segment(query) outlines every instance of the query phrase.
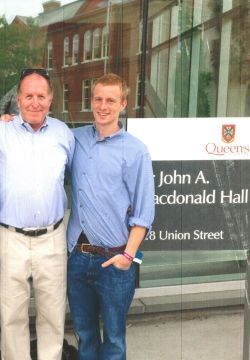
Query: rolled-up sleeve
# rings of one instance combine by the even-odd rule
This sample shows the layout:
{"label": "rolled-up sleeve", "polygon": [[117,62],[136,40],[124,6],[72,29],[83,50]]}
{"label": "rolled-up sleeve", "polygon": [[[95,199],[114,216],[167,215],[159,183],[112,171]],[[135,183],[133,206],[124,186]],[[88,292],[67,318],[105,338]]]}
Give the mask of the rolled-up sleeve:
{"label": "rolled-up sleeve", "polygon": [[131,208],[129,220],[129,226],[131,227],[136,225],[144,227],[150,229],[153,222],[155,213],[154,198],[155,191],[154,184],[154,179],[151,158],[149,152],[144,152],[141,154],[137,155],[132,163],[127,166],[126,171],[126,183],[130,196],[131,204]]}

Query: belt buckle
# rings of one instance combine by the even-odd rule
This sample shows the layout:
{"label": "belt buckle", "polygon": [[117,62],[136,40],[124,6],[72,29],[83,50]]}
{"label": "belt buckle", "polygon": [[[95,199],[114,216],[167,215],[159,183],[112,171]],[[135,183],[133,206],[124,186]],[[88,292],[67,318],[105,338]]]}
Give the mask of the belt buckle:
{"label": "belt buckle", "polygon": [[47,229],[35,229],[33,230],[24,230],[23,233],[24,235],[34,237],[42,235],[46,233],[47,233]]}
{"label": "belt buckle", "polygon": [[87,253],[89,251],[84,251],[84,247],[89,246],[90,245],[86,243],[82,243],[81,242],[80,247],[81,252],[83,252]]}

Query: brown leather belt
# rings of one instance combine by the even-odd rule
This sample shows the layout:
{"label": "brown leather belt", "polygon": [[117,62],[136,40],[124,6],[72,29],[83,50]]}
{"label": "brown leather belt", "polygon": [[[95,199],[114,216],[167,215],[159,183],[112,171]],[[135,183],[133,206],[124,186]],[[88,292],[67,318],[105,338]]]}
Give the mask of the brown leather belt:
{"label": "brown leather belt", "polygon": [[98,255],[102,256],[113,257],[113,256],[123,252],[125,249],[126,245],[120,247],[106,248],[101,247],[82,243],[83,244],[78,244],[76,245],[76,249],[81,252],[85,252],[90,253],[93,255]]}
{"label": "brown leather belt", "polygon": [[102,256],[113,257],[113,256],[121,253],[125,250],[126,246],[127,245],[119,246],[120,247],[105,248],[100,246],[92,245],[88,243],[88,240],[85,234],[81,233],[81,234],[75,247],[78,251],[83,252],[91,253],[93,255],[98,255]]}

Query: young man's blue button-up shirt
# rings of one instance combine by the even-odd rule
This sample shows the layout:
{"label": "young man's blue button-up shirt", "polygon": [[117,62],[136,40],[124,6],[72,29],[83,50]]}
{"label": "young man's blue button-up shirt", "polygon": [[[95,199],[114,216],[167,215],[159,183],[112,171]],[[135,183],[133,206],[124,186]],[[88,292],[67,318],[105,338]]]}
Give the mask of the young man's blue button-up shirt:
{"label": "young man's blue button-up shirt", "polygon": [[68,226],[68,244],[69,252],[73,249],[81,232],[86,234],[91,244],[108,247],[114,247],[123,245],[127,243],[130,227],[136,225],[150,229],[154,216],[154,183],[151,158],[145,145],[122,128],[116,133],[101,140],[94,126],[85,126],[74,130],[76,145],[72,166],[72,209]]}
{"label": "young man's blue button-up shirt", "polygon": [[31,227],[44,227],[54,223],[63,218],[67,205],[67,200],[64,188],[64,174],[66,166],[70,166],[73,155],[75,140],[72,132],[62,121],[49,117],[46,118],[44,123],[39,130],[34,131],[28,123],[24,122],[20,115],[15,117],[13,121],[8,122],[0,121],[0,222],[9,225],[20,228]]}

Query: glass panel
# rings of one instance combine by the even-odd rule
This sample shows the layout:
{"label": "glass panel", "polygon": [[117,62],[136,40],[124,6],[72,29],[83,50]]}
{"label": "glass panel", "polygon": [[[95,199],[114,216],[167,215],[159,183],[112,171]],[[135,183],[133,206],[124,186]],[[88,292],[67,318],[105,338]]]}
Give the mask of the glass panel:
{"label": "glass panel", "polygon": [[217,105],[216,100],[217,96],[218,76],[218,63],[220,55],[220,32],[217,24],[214,27],[206,29],[202,29],[199,33],[201,37],[201,49],[199,65],[199,78],[198,93],[197,116],[203,117],[216,116],[216,107]]}
{"label": "glass panel", "polygon": [[[244,106],[244,102],[242,102],[241,89],[242,86],[241,81],[242,61],[242,46],[243,36],[241,20],[239,19],[233,19],[231,38],[230,51],[229,77],[228,90],[228,99],[227,103],[228,105],[227,112],[228,116],[249,116],[250,114],[247,109],[249,109],[249,102],[248,100],[245,102],[246,106]],[[245,112],[243,111],[245,107]],[[249,99],[248,97],[245,98]]]}
{"label": "glass panel", "polygon": [[191,49],[191,44],[192,39],[190,34],[186,34],[183,38],[181,42],[177,58],[176,71],[175,97],[175,108],[174,117],[184,117],[188,116],[189,102],[189,95],[190,73]]}
{"label": "glass panel", "polygon": [[[202,3],[202,14],[203,22],[204,22],[219,15],[222,10],[223,6],[223,0],[203,0]],[[227,3],[230,3],[231,0],[226,0]]]}
{"label": "glass panel", "polygon": [[183,33],[188,30],[192,29],[193,19],[194,4],[194,0],[187,0],[189,1],[185,1],[179,2],[180,6],[180,19],[179,17],[180,24],[179,22],[180,26],[179,31],[183,32]]}

